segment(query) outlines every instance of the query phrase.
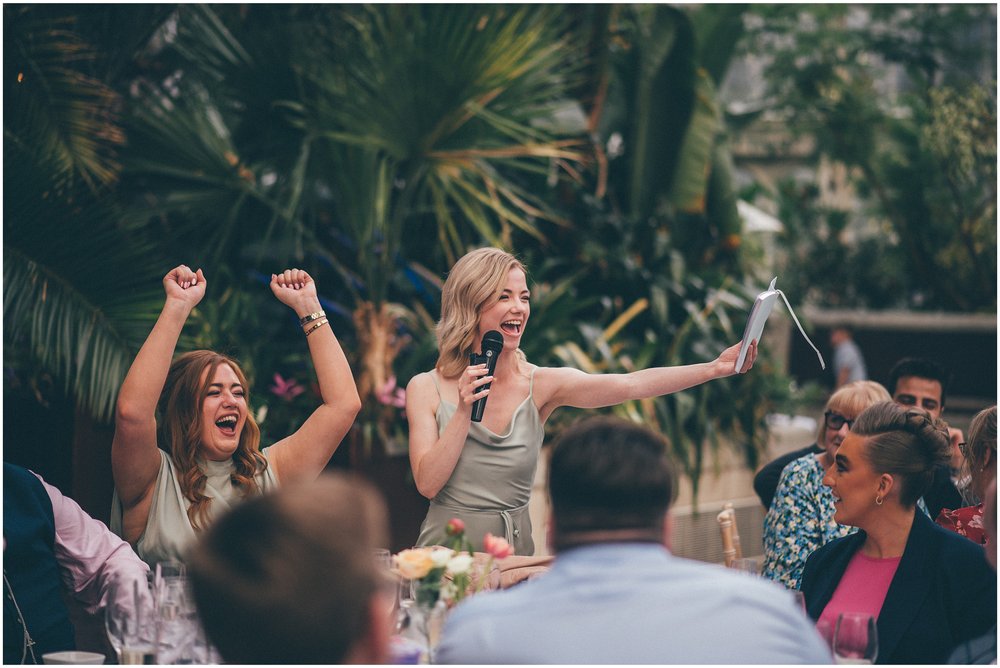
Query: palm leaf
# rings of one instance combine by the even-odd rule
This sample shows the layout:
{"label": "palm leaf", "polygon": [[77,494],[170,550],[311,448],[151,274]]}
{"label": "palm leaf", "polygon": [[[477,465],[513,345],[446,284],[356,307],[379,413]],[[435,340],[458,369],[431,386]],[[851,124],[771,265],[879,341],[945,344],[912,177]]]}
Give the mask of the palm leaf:
{"label": "palm leaf", "polygon": [[125,141],[118,113],[121,98],[113,89],[87,73],[87,68],[99,55],[76,31],[72,17],[50,17],[29,6],[4,6],[4,13],[4,97],[4,140],[35,151],[64,178],[81,177],[92,189],[116,182],[121,168],[117,153]]}
{"label": "palm leaf", "polygon": [[157,261],[151,245],[134,232],[115,224],[116,210],[93,197],[83,185],[61,190],[50,185],[51,164],[38,164],[14,146],[5,147],[5,189],[11,194],[5,200],[4,223],[4,349],[18,350],[62,381],[81,408],[99,420],[110,420],[117,392],[132,359],[155,320],[163,303],[159,280],[166,271],[164,262]]}

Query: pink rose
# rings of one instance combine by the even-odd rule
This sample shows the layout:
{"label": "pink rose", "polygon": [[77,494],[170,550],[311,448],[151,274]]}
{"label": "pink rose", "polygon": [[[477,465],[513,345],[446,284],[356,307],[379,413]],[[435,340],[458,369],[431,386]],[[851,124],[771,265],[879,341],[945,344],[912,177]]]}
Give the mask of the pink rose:
{"label": "pink rose", "polygon": [[493,557],[497,559],[502,559],[513,555],[515,551],[513,547],[502,537],[495,536],[490,533],[486,533],[483,540],[484,550]]}
{"label": "pink rose", "polygon": [[446,534],[449,536],[458,536],[465,532],[465,524],[460,518],[451,518],[446,525]]}

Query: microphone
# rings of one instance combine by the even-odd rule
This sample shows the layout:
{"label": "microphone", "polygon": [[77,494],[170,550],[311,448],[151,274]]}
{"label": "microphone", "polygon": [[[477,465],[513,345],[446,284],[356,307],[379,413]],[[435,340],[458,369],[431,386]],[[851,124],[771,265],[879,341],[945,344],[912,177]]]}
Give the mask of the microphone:
{"label": "microphone", "polygon": [[[501,333],[495,330],[491,330],[485,333],[481,343],[481,354],[470,353],[470,365],[487,364],[487,375],[493,376],[497,362],[503,347],[503,337]],[[485,408],[487,396],[473,401],[471,421],[476,422],[481,422]],[[490,388],[491,383],[486,383],[480,390]]]}

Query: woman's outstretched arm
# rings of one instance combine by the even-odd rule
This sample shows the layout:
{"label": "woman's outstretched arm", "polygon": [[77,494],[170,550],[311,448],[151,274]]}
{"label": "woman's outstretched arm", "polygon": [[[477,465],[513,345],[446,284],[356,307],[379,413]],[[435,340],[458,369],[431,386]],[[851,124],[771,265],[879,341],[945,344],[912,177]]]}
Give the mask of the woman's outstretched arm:
{"label": "woman's outstretched arm", "polygon": [[302,326],[319,384],[322,403],[296,432],[278,442],[269,449],[270,459],[282,484],[298,479],[311,480],[320,474],[352,425],[361,407],[361,402],[349,363],[326,317],[315,315],[322,312],[314,280],[303,270],[289,269],[272,277],[270,288],[279,300],[294,310],[300,321],[307,320]]}
{"label": "woman's outstretched arm", "polygon": [[[166,380],[178,339],[189,314],[205,295],[206,281],[201,270],[193,271],[185,265],[180,265],[169,272],[163,279],[166,298],[163,308],[152,330],[132,363],[120,390],[116,406],[115,429],[112,445],[112,467],[116,489],[125,513],[145,501],[148,515],[148,502],[155,483],[160,461],[157,451],[155,410]],[[129,529],[132,522],[126,517],[126,537],[131,533]],[[144,527],[146,517],[132,518]]]}
{"label": "woman's outstretched arm", "polygon": [[[625,401],[660,396],[684,390],[711,380],[734,375],[737,371],[735,367],[740,345],[736,344],[728,348],[713,362],[680,366],[651,368],[625,374],[588,374],[580,370],[568,368],[541,368],[536,375],[536,390],[539,394],[540,414],[546,420],[554,409],[562,406],[570,406],[582,408],[595,408],[616,405]],[[742,369],[738,373],[746,373],[752,367],[757,355],[757,349],[755,341],[751,346]]]}

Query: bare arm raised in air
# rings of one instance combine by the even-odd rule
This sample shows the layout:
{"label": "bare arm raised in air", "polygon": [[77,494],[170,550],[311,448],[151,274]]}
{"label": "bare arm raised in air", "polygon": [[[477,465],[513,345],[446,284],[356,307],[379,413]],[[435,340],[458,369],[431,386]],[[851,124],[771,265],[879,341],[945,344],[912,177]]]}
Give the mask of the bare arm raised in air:
{"label": "bare arm raised in air", "polygon": [[[270,459],[281,482],[314,479],[320,474],[352,425],[362,406],[350,366],[330,324],[321,316],[305,323],[303,327],[320,388],[322,403],[298,430],[269,448]],[[279,301],[293,309],[300,320],[322,311],[313,279],[304,270],[290,269],[272,276],[270,287]]]}
{"label": "bare arm raised in air", "polygon": [[163,280],[166,298],[161,314],[129,369],[120,391],[116,406],[115,429],[112,445],[112,467],[115,485],[124,510],[124,538],[134,542],[145,528],[160,461],[157,449],[155,410],[164,386],[178,339],[189,314],[205,295],[207,283],[201,269],[193,271],[184,264],[169,271]]}

